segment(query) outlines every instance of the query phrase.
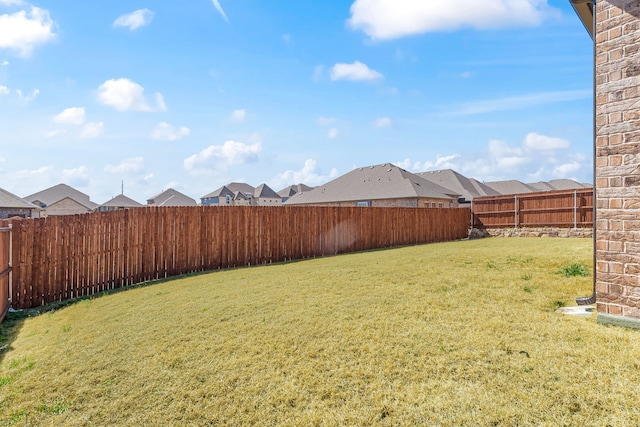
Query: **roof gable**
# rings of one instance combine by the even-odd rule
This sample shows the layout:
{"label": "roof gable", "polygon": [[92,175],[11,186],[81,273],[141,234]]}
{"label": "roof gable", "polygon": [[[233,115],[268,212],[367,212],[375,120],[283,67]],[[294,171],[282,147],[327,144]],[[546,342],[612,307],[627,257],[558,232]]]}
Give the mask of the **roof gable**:
{"label": "roof gable", "polygon": [[147,204],[153,206],[197,206],[197,202],[193,199],[178,191],[172,188],[170,188],[155,196],[147,200]]}
{"label": "roof gable", "polygon": [[136,201],[122,194],[121,194],[100,205],[100,207],[108,207],[129,208],[135,208],[144,206]]}
{"label": "roof gable", "polygon": [[65,184],[59,184],[41,191],[25,197],[27,201],[32,202],[39,201],[46,205],[45,207],[55,203],[65,198],[70,198],[83,205],[94,210],[98,205],[91,201],[89,196]]}
{"label": "roof gable", "polygon": [[281,198],[275,191],[265,184],[263,183],[256,188],[253,194],[255,198],[274,198],[279,199]]}
{"label": "roof gable", "polygon": [[8,208],[31,209],[35,209],[39,210],[42,209],[24,199],[17,196],[10,192],[0,188],[0,208]]}

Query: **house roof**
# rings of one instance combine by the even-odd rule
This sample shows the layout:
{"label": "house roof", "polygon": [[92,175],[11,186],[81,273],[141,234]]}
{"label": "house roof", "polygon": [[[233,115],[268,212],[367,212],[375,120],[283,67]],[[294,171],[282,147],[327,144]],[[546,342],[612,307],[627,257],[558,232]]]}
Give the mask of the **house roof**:
{"label": "house roof", "polygon": [[38,201],[42,203],[46,206],[53,204],[65,198],[69,198],[86,207],[93,210],[99,206],[90,200],[89,196],[65,184],[59,184],[25,197],[26,200],[32,203]]}
{"label": "house roof", "polygon": [[287,197],[292,197],[293,195],[307,191],[309,191],[314,187],[310,187],[304,184],[300,183],[301,184],[291,185],[277,192],[279,196],[284,198]]}
{"label": "house roof", "polygon": [[316,187],[309,191],[296,194],[284,203],[289,205],[302,204],[315,204],[335,202],[375,200],[387,199],[423,198],[446,199],[458,198],[459,194],[389,163],[380,165],[358,168],[323,185]]}
{"label": "house roof", "polygon": [[484,184],[492,189],[498,193],[503,195],[510,194],[519,194],[540,191],[535,188],[521,182],[517,180],[504,180],[506,181],[501,181],[485,182]]}
{"label": "house roof", "polygon": [[9,208],[30,209],[34,209],[39,210],[42,209],[26,200],[7,191],[1,188],[0,189],[0,208]]}
{"label": "house roof", "polygon": [[121,194],[111,199],[100,206],[101,207],[106,207],[127,208],[135,208],[145,206],[128,197]]}
{"label": "house roof", "polygon": [[197,202],[193,199],[183,194],[172,188],[170,188],[158,194],[147,200],[147,205],[158,206],[197,206]]}
{"label": "house roof", "polygon": [[529,183],[526,185],[533,187],[538,191],[571,190],[576,189],[587,188],[591,188],[591,185],[587,184],[580,183],[570,179],[556,179],[549,181],[543,181],[535,183]]}
{"label": "house roof", "polygon": [[466,200],[473,200],[473,198],[485,196],[498,195],[496,191],[484,184],[474,179],[468,178],[451,169],[446,169],[444,170],[430,171],[418,173],[417,175],[459,194]]}
{"label": "house roof", "polygon": [[593,10],[593,6],[594,0],[569,0],[575,11],[592,38],[594,37],[594,24],[593,19],[594,15]]}
{"label": "house roof", "polygon": [[253,195],[256,198],[274,198],[279,199],[281,198],[278,193],[277,193],[272,189],[264,183],[260,185],[254,190]]}
{"label": "house roof", "polygon": [[234,192],[230,190],[227,186],[223,186],[206,195],[200,198],[203,199],[218,197],[224,197],[228,195],[232,197],[234,196]]}
{"label": "house roof", "polygon": [[248,194],[254,194],[255,188],[255,187],[245,183],[235,182],[233,182],[226,185],[226,186],[231,192],[236,193],[240,191],[241,192]]}

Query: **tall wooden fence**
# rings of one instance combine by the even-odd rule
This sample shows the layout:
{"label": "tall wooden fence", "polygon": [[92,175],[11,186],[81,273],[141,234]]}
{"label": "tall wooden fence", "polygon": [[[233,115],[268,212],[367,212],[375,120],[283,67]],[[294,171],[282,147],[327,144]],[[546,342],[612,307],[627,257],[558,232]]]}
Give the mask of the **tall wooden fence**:
{"label": "tall wooden fence", "polygon": [[473,222],[474,227],[495,228],[530,227],[557,227],[570,228],[593,227],[593,188],[586,189],[541,192],[510,195],[494,196],[475,198],[472,203]]}
{"label": "tall wooden fence", "polygon": [[[13,223],[12,238],[12,306],[16,309],[26,309],[49,303],[85,296],[146,281],[193,272],[277,262],[395,246],[454,240],[468,236],[470,209],[355,208],[333,207],[293,207],[219,207],[145,208],[81,215],[20,220]],[[0,261],[3,256],[0,246]]]}
{"label": "tall wooden fence", "polygon": [[10,262],[11,252],[11,230],[9,227],[9,222],[4,220],[0,220],[0,322],[3,320],[10,307],[9,299],[10,295],[10,282],[11,266]]}

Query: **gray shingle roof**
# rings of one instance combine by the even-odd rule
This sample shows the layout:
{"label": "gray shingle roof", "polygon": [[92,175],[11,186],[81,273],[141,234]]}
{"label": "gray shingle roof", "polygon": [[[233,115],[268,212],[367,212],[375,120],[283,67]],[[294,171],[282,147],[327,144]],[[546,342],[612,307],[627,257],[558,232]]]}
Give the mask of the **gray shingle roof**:
{"label": "gray shingle roof", "polygon": [[86,207],[92,210],[99,206],[97,204],[91,201],[89,196],[65,184],[59,184],[49,188],[25,197],[26,200],[32,203],[38,201],[48,206],[65,198],[69,198]]}
{"label": "gray shingle roof", "polygon": [[170,188],[155,196],[147,200],[147,204],[151,206],[197,206],[197,202],[193,199],[183,194],[172,188]]}
{"label": "gray shingle roof", "polygon": [[275,191],[265,184],[261,184],[255,189],[253,194],[255,198],[277,198],[277,199],[281,198]]}
{"label": "gray shingle roof", "polygon": [[517,180],[506,180],[504,181],[485,182],[484,184],[494,190],[500,194],[504,195],[513,194],[520,194],[538,191],[540,191],[533,187],[523,183]]}
{"label": "gray shingle roof", "polygon": [[128,208],[135,208],[145,206],[128,197],[121,194],[104,203],[99,207],[107,207]]}
{"label": "gray shingle roof", "polygon": [[227,186],[223,186],[206,195],[200,198],[203,199],[218,197],[224,197],[228,195],[232,197],[233,197],[234,193],[234,192],[230,190]]}
{"label": "gray shingle roof", "polygon": [[241,192],[242,192],[246,194],[253,194],[255,190],[255,187],[245,183],[233,182],[226,185],[227,188],[234,193]]}
{"label": "gray shingle roof", "polygon": [[40,208],[24,199],[9,192],[1,188],[0,189],[0,208],[10,208],[29,209],[33,209],[40,210]]}
{"label": "gray shingle roof", "polygon": [[291,185],[277,192],[279,196],[284,198],[288,197],[292,197],[293,195],[307,191],[309,191],[314,187],[310,187],[304,184],[301,183],[296,185]]}
{"label": "gray shingle roof", "polygon": [[498,192],[484,184],[472,178],[468,178],[451,169],[446,169],[444,170],[430,171],[418,173],[417,175],[459,194],[467,201],[472,200],[476,197],[498,195]]}
{"label": "gray shingle roof", "polygon": [[294,195],[284,204],[313,204],[335,202],[414,198],[455,199],[460,195],[439,185],[391,164],[382,164],[373,166],[358,168],[323,185],[316,187],[312,190]]}

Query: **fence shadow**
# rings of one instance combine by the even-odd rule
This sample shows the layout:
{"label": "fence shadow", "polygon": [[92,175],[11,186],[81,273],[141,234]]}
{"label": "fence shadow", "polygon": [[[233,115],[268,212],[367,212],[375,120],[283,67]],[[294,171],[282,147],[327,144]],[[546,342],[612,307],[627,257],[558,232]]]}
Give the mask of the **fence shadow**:
{"label": "fence shadow", "polygon": [[0,365],[3,364],[6,356],[12,349],[13,342],[17,339],[25,321],[25,316],[10,312],[0,324]]}

